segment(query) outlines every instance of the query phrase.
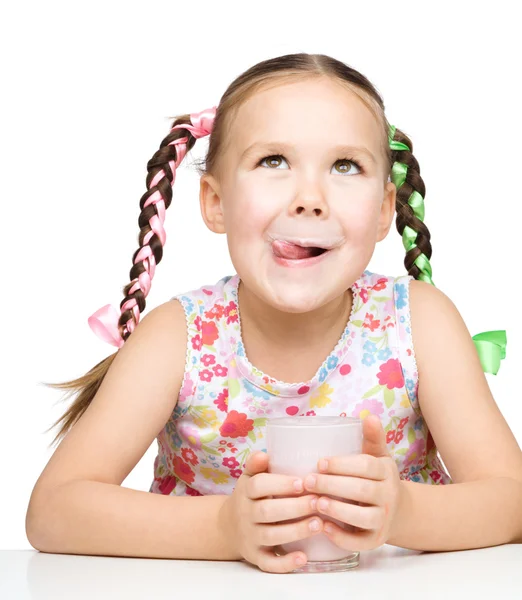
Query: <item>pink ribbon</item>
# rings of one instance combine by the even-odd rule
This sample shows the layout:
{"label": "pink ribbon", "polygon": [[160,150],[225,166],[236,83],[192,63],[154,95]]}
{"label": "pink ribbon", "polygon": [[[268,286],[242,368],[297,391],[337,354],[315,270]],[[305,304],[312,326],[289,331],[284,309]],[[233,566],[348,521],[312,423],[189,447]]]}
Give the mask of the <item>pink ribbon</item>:
{"label": "pink ribbon", "polygon": [[[144,238],[143,245],[136,257],[134,265],[142,261],[146,270],[138,276],[138,281],[130,288],[129,293],[133,293],[140,288],[146,297],[150,293],[151,281],[154,276],[156,264],[152,250],[148,244],[151,237],[156,233],[163,247],[166,241],[166,235],[163,225],[165,217],[165,204],[160,192],[156,190],[145,202],[144,207],[155,203],[158,214],[153,216],[149,222],[151,230]],[[135,319],[126,322],[127,331],[132,332],[139,321],[140,313],[135,299],[131,298],[117,311],[112,305],[108,304],[98,310],[88,318],[88,323],[91,329],[101,340],[119,348],[123,346],[124,340],[120,334],[118,324],[122,312],[132,309]],[[191,123],[187,123],[175,125],[171,130],[180,129],[188,130],[196,139],[207,136],[212,132],[217,106],[200,112],[190,114]],[[176,161],[169,161],[173,179],[171,185],[175,182],[176,170],[186,154],[188,137],[183,137],[172,141],[170,145],[176,144]],[[151,188],[157,185],[158,181],[167,176],[162,168],[151,182]]]}

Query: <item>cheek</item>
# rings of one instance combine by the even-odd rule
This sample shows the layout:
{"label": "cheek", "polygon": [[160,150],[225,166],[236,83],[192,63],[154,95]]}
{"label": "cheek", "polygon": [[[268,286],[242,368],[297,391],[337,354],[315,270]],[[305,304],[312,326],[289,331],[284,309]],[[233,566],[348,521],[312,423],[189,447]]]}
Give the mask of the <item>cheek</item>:
{"label": "cheek", "polygon": [[344,203],[337,212],[338,216],[342,223],[344,229],[352,239],[363,239],[374,232],[378,222],[380,211],[380,203],[379,199],[373,198],[363,198],[358,201],[352,200]]}
{"label": "cheek", "polygon": [[231,198],[224,216],[225,220],[225,226],[228,232],[234,236],[247,237],[251,237],[253,233],[263,234],[269,226],[275,215],[274,208],[268,200],[267,195],[260,188],[254,189],[250,185],[236,190],[233,198]]}

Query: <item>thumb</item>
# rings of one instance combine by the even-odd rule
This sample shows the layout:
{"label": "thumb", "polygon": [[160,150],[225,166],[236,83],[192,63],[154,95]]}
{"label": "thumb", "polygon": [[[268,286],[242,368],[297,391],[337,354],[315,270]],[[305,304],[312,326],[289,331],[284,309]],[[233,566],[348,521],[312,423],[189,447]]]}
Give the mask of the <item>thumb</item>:
{"label": "thumb", "polygon": [[378,457],[382,457],[389,456],[385,437],[385,433],[381,422],[378,416],[374,415],[370,415],[363,420],[363,444],[362,453]]}
{"label": "thumb", "polygon": [[268,457],[266,453],[262,451],[251,453],[247,460],[243,471],[243,475],[252,476],[262,472],[266,471],[268,467]]}

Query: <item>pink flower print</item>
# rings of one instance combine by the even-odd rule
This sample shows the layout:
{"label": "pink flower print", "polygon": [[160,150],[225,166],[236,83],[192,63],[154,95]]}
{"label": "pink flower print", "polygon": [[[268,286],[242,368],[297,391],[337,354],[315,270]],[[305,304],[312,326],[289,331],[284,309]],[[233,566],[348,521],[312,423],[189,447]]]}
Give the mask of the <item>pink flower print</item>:
{"label": "pink flower print", "polygon": [[387,432],[386,437],[386,443],[388,444],[395,440],[395,436],[396,432],[395,430],[391,430]]}
{"label": "pink flower print", "polygon": [[252,419],[248,419],[246,414],[237,412],[236,410],[232,410],[227,416],[220,429],[220,434],[224,437],[237,438],[246,436],[254,427],[254,423]]}
{"label": "pink flower print", "polygon": [[205,312],[204,314],[206,318],[211,319],[218,319],[222,317],[224,312],[224,310],[223,306],[219,304],[215,304],[210,310]]}
{"label": "pink flower print", "polygon": [[219,377],[223,377],[227,376],[228,372],[228,368],[218,364],[219,365],[214,366],[212,370],[213,370],[214,374]]}
{"label": "pink flower print", "polygon": [[199,431],[195,426],[181,422],[178,429],[179,433],[185,437],[187,441],[193,448],[197,449],[201,449],[202,443],[200,438]]}
{"label": "pink flower print", "polygon": [[202,320],[200,316],[198,315],[194,321],[194,324],[197,330],[197,331],[201,332],[202,328]]}
{"label": "pink flower print", "polygon": [[182,398],[188,398],[193,393],[194,383],[191,379],[189,375],[186,375],[180,394]]}
{"label": "pink flower print", "polygon": [[230,471],[230,475],[234,478],[238,478],[241,476],[242,472],[240,469],[235,469],[237,470],[232,470]]}
{"label": "pink flower print", "polygon": [[395,443],[398,444],[400,443],[404,436],[404,434],[402,430],[398,431],[397,430],[395,437]]}
{"label": "pink flower print", "polygon": [[198,334],[191,339],[193,349],[197,350],[197,351],[201,350],[202,346],[202,340],[200,335]]}
{"label": "pink flower print", "polygon": [[211,382],[209,381],[211,381],[213,376],[214,376],[213,372],[207,369],[204,369],[199,375],[201,381]]}
{"label": "pink flower print", "polygon": [[188,463],[194,466],[198,464],[198,459],[196,455],[192,449],[188,448],[183,448],[181,452],[183,459]]}
{"label": "pink flower print", "polygon": [[366,399],[356,405],[352,413],[352,417],[364,420],[369,414],[379,415],[383,414],[384,410],[382,403],[375,399]]}
{"label": "pink flower print", "polygon": [[432,479],[436,482],[440,479],[441,479],[441,474],[437,471],[434,470],[429,474]]}
{"label": "pink flower print", "polygon": [[404,387],[404,380],[400,363],[398,359],[389,359],[388,361],[380,366],[380,371],[377,375],[380,385],[386,385],[390,389]]}
{"label": "pink flower print", "polygon": [[190,469],[189,465],[184,462],[181,457],[177,456],[174,459],[174,473],[182,480],[186,483],[192,483],[195,477],[195,473]]}
{"label": "pink flower print", "polygon": [[316,414],[314,410],[311,410],[306,412],[306,416],[316,416]]}
{"label": "pink flower print", "polygon": [[402,418],[398,426],[398,429],[401,430],[403,429],[408,422],[409,420],[409,418]]}
{"label": "pink flower print", "polygon": [[211,346],[219,336],[218,330],[215,322],[213,321],[208,322],[204,321],[202,323],[202,344],[205,345]]}
{"label": "pink flower print", "polygon": [[186,494],[192,496],[202,496],[202,494],[198,491],[191,487],[187,485],[186,486]]}
{"label": "pink flower print", "polygon": [[216,360],[214,355],[210,354],[204,354],[201,359],[202,362],[205,367],[207,367],[215,363]]}
{"label": "pink flower print", "polygon": [[359,295],[363,302],[363,304],[367,303],[368,299],[368,292],[366,288],[362,288],[359,293]]}
{"label": "pink flower print", "polygon": [[161,494],[168,495],[172,492],[176,485],[177,481],[176,477],[172,476],[166,476],[157,479],[157,488]]}
{"label": "pink flower print", "polygon": [[238,321],[238,309],[236,304],[234,301],[230,301],[228,305],[225,309],[225,315],[227,319],[227,324],[233,323]]}
{"label": "pink flower print", "polygon": [[420,438],[414,441],[409,448],[404,460],[404,465],[408,466],[412,464],[420,459],[423,453],[424,449],[424,440]]}
{"label": "pink flower print", "polygon": [[380,320],[378,319],[374,319],[374,315],[371,313],[366,313],[365,318],[365,320],[363,324],[363,328],[368,328],[372,332],[379,328],[380,324]]}
{"label": "pink flower print", "polygon": [[372,289],[376,291],[379,291],[385,289],[388,279],[386,278],[380,278],[376,284],[374,285]]}
{"label": "pink flower print", "polygon": [[239,466],[239,463],[235,457],[225,457],[222,462],[223,466],[227,467],[228,468],[233,469]]}
{"label": "pink flower print", "polygon": [[228,399],[229,393],[228,388],[225,388],[218,396],[214,401],[219,410],[223,411],[221,412],[226,412],[228,407]]}
{"label": "pink flower print", "polygon": [[[394,301],[393,297],[387,301],[383,303],[383,307],[384,313],[389,315],[393,314],[394,310]],[[391,317],[387,317],[387,319],[389,318]]]}

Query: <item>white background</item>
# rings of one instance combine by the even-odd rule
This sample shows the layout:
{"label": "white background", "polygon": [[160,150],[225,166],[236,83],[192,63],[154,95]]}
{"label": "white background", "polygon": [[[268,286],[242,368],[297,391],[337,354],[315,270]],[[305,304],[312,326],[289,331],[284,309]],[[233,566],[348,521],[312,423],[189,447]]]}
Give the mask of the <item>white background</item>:
{"label": "white background", "polygon": [[[78,378],[115,349],[92,334],[86,319],[103,304],[119,305],[137,247],[139,200],[145,191],[146,165],[168,132],[172,116],[215,106],[231,81],[255,63],[282,54],[301,52],[329,54],[364,73],[383,95],[388,119],[410,136],[426,187],[426,223],[432,234],[434,282],[458,307],[472,335],[490,329],[507,329],[509,352],[497,376],[487,375],[494,396],[518,440],[522,444],[520,288],[520,177],[522,124],[520,101],[522,45],[515,5],[508,2],[438,2],[430,7],[420,2],[196,2],[16,2],[3,9],[0,21],[1,91],[1,141],[0,150],[2,259],[0,296],[2,353],[0,399],[0,548],[30,548],[25,535],[25,514],[32,487],[51,455],[53,432],[43,433],[65,409],[59,392],[41,384]],[[173,200],[166,217],[167,243],[147,300],[146,312],[177,294],[213,282],[233,272],[224,237],[208,232],[199,214],[199,179],[190,157],[202,158],[209,141],[201,140],[178,171]],[[405,272],[402,240],[393,225],[386,240],[378,245],[368,269],[394,276]],[[156,446],[155,441],[123,484],[143,491],[149,489]]]}

